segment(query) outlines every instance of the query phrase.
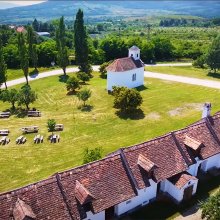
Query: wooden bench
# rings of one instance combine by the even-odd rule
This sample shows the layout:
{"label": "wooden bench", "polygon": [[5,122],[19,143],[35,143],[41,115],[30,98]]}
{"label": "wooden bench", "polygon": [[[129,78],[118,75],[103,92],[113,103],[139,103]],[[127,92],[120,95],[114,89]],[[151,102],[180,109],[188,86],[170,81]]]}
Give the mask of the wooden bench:
{"label": "wooden bench", "polygon": [[7,137],[5,136],[0,139],[0,143],[1,145],[5,145],[9,143],[10,141],[11,140]]}
{"label": "wooden bench", "polygon": [[63,131],[64,127],[63,124],[56,124],[55,127],[55,131]]}
{"label": "wooden bench", "polygon": [[26,141],[27,140],[26,137],[23,136],[19,136],[16,140],[16,144],[24,144]]}
{"label": "wooden bench", "polygon": [[35,136],[34,139],[34,143],[43,143],[43,136],[39,134]]}
{"label": "wooden bench", "polygon": [[7,129],[2,129],[4,130],[0,130],[0,135],[3,136],[7,136],[9,134],[9,130]]}
{"label": "wooden bench", "polygon": [[10,112],[1,112],[0,114],[0,118],[9,118],[10,116]]}
{"label": "wooden bench", "polygon": [[35,110],[37,111],[29,110],[27,114],[29,118],[30,117],[40,117],[41,116],[41,112],[37,110]]}
{"label": "wooden bench", "polygon": [[29,133],[37,133],[39,129],[38,126],[27,126],[29,127],[25,127],[21,128],[21,129],[24,134]]}

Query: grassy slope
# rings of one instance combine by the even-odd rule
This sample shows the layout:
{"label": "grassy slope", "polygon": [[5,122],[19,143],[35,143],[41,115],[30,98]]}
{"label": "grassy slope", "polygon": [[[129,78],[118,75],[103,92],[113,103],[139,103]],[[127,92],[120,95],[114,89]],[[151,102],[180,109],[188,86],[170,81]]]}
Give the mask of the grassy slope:
{"label": "grassy slope", "polygon": [[[220,110],[220,100],[215,97],[220,96],[220,91],[207,88],[153,79],[148,79],[146,83],[147,88],[141,92],[144,99],[142,109],[145,113],[145,117],[139,120],[121,119],[115,115],[115,111],[112,107],[113,101],[113,97],[107,94],[105,88],[107,80],[101,79],[97,76],[93,78],[88,86],[92,91],[92,97],[89,103],[94,107],[91,112],[82,112],[78,109],[79,103],[76,97],[66,95],[65,83],[59,81],[59,77],[56,76],[31,82],[33,89],[37,91],[39,99],[33,106],[42,111],[42,118],[17,118],[13,116],[8,119],[2,119],[0,129],[8,128],[11,132],[9,136],[11,140],[10,144],[6,146],[0,146],[0,179],[5,181],[0,181],[0,192],[4,191],[30,183],[47,177],[58,171],[64,170],[73,167],[82,163],[83,149],[86,147],[103,147],[104,155],[113,151],[121,147],[127,146],[144,141],[172,130],[183,127],[194,121],[199,119],[202,112],[193,105],[185,105],[189,103],[203,103],[208,100],[213,103],[213,112]],[[58,123],[63,123],[65,128],[61,135],[61,142],[57,144],[51,144],[45,139],[44,144],[33,145],[33,134],[27,135],[28,142],[20,146],[15,145],[15,140],[21,133],[20,128],[29,125],[38,125],[40,129],[39,133],[47,137],[48,135],[46,124],[48,118],[55,118]],[[177,111],[178,115],[170,116],[169,111],[173,109],[175,113],[177,107],[182,107]],[[0,110],[4,110],[10,107],[8,104],[0,103]]]}
{"label": "grassy slope", "polygon": [[164,73],[173,75],[177,75],[191,77],[199,78],[203,79],[216,80],[220,81],[220,74],[215,74],[207,73],[210,71],[207,69],[203,69],[197,68],[190,66],[174,67],[176,66],[152,66],[154,67],[147,66],[149,67],[145,67],[145,70],[153,72]]}

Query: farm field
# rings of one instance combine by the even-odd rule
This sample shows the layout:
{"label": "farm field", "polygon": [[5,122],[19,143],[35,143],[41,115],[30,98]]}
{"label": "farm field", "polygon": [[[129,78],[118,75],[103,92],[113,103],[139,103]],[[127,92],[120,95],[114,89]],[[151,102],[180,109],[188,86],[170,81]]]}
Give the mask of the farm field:
{"label": "farm field", "polygon": [[[216,98],[220,95],[220,90],[213,89],[153,79],[146,79],[145,86],[141,91],[144,101],[141,107],[142,111],[139,115],[132,119],[128,118],[121,118],[115,114],[116,110],[112,108],[113,104],[113,97],[105,92],[106,80],[100,78],[98,73],[95,73],[88,86],[92,91],[92,96],[88,103],[90,106],[87,111],[82,111],[78,108],[81,104],[75,95],[68,95],[63,80],[61,76],[56,76],[30,82],[31,87],[38,93],[38,99],[35,104],[29,107],[35,107],[42,112],[42,117],[38,118],[19,118],[13,115],[8,119],[1,119],[1,124],[0,129],[9,129],[11,142],[5,146],[0,146],[0,179],[5,180],[0,182],[0,193],[15,188],[40,180],[60,171],[82,164],[83,154],[85,147],[93,148],[98,147],[103,147],[103,156],[121,147],[124,147],[145,141],[173,130],[181,128],[201,118],[201,108],[204,102],[208,101],[213,104],[213,113],[220,110],[220,100]],[[35,134],[30,134],[26,135],[28,141],[23,145],[15,145],[15,139],[21,135],[21,127],[32,125],[39,126],[39,134],[44,135],[44,143],[37,145],[33,143],[33,138]],[[60,133],[61,139],[60,143],[52,144],[47,141],[48,134],[46,124],[49,118],[54,118],[57,123],[64,124],[64,131]],[[0,111],[8,109],[11,105],[0,102]],[[21,85],[16,86],[18,89]]]}
{"label": "farm field", "polygon": [[210,74],[208,69],[206,69],[196,68],[192,66],[152,66],[154,67],[149,66],[144,68],[146,69],[144,70],[152,72],[164,73],[172,75],[176,75],[183,76],[191,77],[203,79],[216,80],[220,81],[220,73],[215,73],[217,74],[211,73]]}

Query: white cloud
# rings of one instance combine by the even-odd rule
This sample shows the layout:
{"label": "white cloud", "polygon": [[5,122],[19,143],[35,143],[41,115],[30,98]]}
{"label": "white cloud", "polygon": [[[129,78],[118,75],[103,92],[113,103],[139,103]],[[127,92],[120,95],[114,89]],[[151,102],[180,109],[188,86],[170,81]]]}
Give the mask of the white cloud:
{"label": "white cloud", "polygon": [[38,4],[45,1],[46,0],[36,1],[27,0],[25,1],[1,1],[0,3],[1,5],[1,2],[12,3],[14,4],[23,6],[28,5]]}

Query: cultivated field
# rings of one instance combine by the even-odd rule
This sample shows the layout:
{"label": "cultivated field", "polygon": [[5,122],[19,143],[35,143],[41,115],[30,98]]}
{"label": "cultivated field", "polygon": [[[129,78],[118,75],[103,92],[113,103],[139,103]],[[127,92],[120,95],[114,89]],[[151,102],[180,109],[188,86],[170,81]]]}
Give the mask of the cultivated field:
{"label": "cultivated field", "polygon": [[[92,90],[92,97],[88,103],[90,106],[87,111],[82,111],[78,108],[80,104],[76,96],[72,95],[67,95],[65,84],[60,76],[56,76],[34,81],[30,83],[33,89],[37,91],[38,95],[38,101],[30,107],[35,107],[42,112],[42,117],[38,118],[19,118],[13,115],[8,119],[1,119],[0,124],[0,129],[9,129],[11,142],[5,146],[0,146],[0,180],[0,192],[12,189],[48,177],[56,172],[70,168],[82,164],[83,150],[87,147],[91,148],[98,147],[103,147],[103,156],[119,148],[142,142],[149,139],[175,129],[181,128],[201,118],[201,106],[205,101],[209,101],[213,103],[213,112],[220,110],[220,90],[211,89],[202,87],[152,79],[147,79],[144,89],[141,91],[144,101],[141,107],[143,111],[136,115],[134,119],[126,118],[120,118],[115,114],[116,110],[112,108],[113,104],[113,97],[105,92],[106,80],[99,78],[97,73],[87,86]],[[26,135],[28,141],[23,145],[15,145],[15,139],[21,135],[20,127],[37,125],[40,129],[39,133],[44,135],[44,143],[36,145],[33,142],[34,134]],[[64,124],[64,131],[60,133],[61,139],[60,143],[52,144],[46,140],[49,134],[47,131],[46,123],[49,118],[54,118],[59,123]],[[0,111],[7,109],[10,105],[0,102]]]}

